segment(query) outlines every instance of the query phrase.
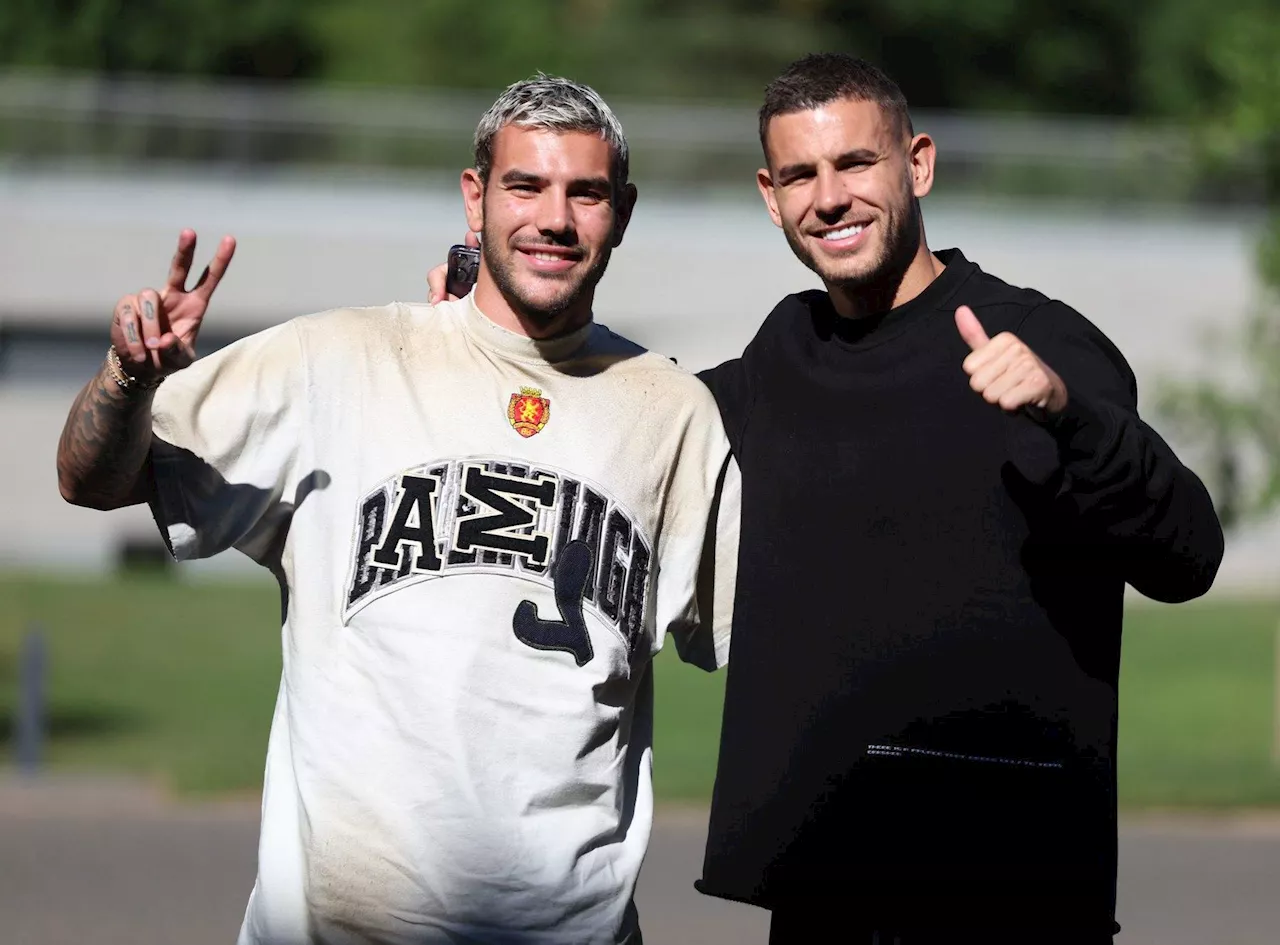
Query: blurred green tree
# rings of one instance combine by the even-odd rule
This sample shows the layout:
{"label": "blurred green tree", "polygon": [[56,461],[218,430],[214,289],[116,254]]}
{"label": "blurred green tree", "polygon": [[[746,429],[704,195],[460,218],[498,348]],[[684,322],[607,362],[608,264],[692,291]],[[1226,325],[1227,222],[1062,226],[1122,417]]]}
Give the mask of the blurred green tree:
{"label": "blurred green tree", "polygon": [[1280,7],[1263,0],[1251,0],[1225,12],[1213,21],[1207,47],[1219,87],[1218,94],[1200,101],[1196,113],[1203,126],[1203,150],[1209,163],[1230,162],[1255,167],[1254,184],[1266,216],[1256,256],[1263,293],[1240,329],[1218,337],[1219,364],[1239,366],[1231,375],[1165,380],[1159,391],[1159,408],[1188,440],[1209,454],[1210,487],[1215,491],[1224,525],[1231,526],[1273,511],[1280,503]]}
{"label": "blurred green tree", "polygon": [[408,5],[397,0],[332,0],[317,7],[313,17],[314,31],[326,52],[326,77],[342,82],[496,89],[539,70],[573,76],[609,94],[630,97],[700,96],[710,98],[754,97],[785,63],[820,44],[820,23],[798,3],[719,0],[694,5],[652,0],[446,0]]}
{"label": "blurred green tree", "polygon": [[1137,109],[1139,97],[1135,75],[1139,41],[1133,28],[1143,9],[1163,0],[1140,0],[1122,5],[1105,0],[1063,0],[1054,4],[1030,4],[1012,0],[970,0],[962,5],[943,0],[870,0],[855,6],[836,0],[825,0],[822,11],[848,49],[880,64],[899,82],[913,107],[935,109],[1031,110],[1104,114],[1131,114]]}
{"label": "blurred green tree", "polygon": [[1011,0],[864,0],[856,6],[840,0],[542,0],[103,0],[8,0],[0,5],[0,65],[100,71],[329,79],[347,83],[494,89],[538,69],[576,76],[615,96],[756,99],[764,85],[785,63],[810,50],[843,50],[862,54],[886,67],[918,108],[1015,110],[1179,117],[1218,92],[1222,78],[1208,39],[1225,13],[1252,0],[1131,0],[1069,0],[1040,6]]}
{"label": "blurred green tree", "polygon": [[312,77],[320,73],[323,52],[314,40],[306,17],[312,5],[305,0],[52,0],[6,0],[0,6],[0,65],[91,71],[110,74],[149,73],[251,77],[279,79]]}

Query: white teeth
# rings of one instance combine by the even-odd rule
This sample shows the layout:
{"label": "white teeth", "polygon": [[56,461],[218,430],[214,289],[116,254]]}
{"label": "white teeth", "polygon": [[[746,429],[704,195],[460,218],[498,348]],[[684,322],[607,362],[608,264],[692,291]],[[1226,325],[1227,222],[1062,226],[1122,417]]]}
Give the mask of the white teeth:
{"label": "white teeth", "polygon": [[553,254],[540,252],[534,252],[532,254],[534,258],[543,261],[555,262],[563,258]]}
{"label": "white teeth", "polygon": [[854,225],[824,234],[821,239],[832,241],[842,240],[857,235],[864,229],[864,225]]}

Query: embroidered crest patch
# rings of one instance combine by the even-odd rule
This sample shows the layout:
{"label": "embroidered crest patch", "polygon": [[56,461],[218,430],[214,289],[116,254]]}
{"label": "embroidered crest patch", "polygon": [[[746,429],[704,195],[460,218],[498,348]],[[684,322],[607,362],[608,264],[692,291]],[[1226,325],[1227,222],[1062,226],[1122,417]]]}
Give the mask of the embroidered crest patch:
{"label": "embroidered crest patch", "polygon": [[536,388],[522,387],[519,392],[511,395],[507,411],[507,417],[513,428],[523,437],[528,438],[541,431],[549,421],[550,407],[550,400],[542,396],[542,391]]}

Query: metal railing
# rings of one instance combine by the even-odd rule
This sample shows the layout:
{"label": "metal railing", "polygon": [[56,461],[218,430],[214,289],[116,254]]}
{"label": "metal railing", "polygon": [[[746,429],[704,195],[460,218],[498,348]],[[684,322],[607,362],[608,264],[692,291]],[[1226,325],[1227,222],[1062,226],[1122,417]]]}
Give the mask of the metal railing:
{"label": "metal railing", "polygon": [[[455,171],[469,163],[474,125],[492,99],[473,91],[363,89],[168,78],[0,73],[0,154],[9,160],[186,161],[244,166],[288,165]],[[915,125],[935,136],[944,159],[943,188],[1028,194],[1078,194],[1109,198],[1185,199],[1203,196],[1227,200],[1248,196],[1251,177],[1239,168],[1217,176],[1208,195],[1191,136],[1185,130],[1104,119],[914,112]],[[613,104],[629,135],[637,178],[699,185],[741,179],[760,163],[755,111],[751,105],[695,102],[665,103],[614,99]]]}

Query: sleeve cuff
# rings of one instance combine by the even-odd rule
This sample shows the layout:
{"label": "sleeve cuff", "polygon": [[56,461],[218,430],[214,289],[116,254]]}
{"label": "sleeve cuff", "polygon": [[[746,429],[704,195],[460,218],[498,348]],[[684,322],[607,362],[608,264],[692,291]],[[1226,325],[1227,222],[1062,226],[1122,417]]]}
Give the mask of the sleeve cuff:
{"label": "sleeve cuff", "polygon": [[1095,457],[1117,433],[1118,422],[1106,405],[1073,395],[1062,412],[1048,416],[1045,426],[1058,443],[1064,462],[1070,462]]}
{"label": "sleeve cuff", "polygon": [[174,559],[178,561],[188,560],[198,556],[199,535],[189,523],[191,519],[180,483],[167,462],[153,451],[152,458],[152,471],[154,487],[152,499],[150,504],[152,515]]}

